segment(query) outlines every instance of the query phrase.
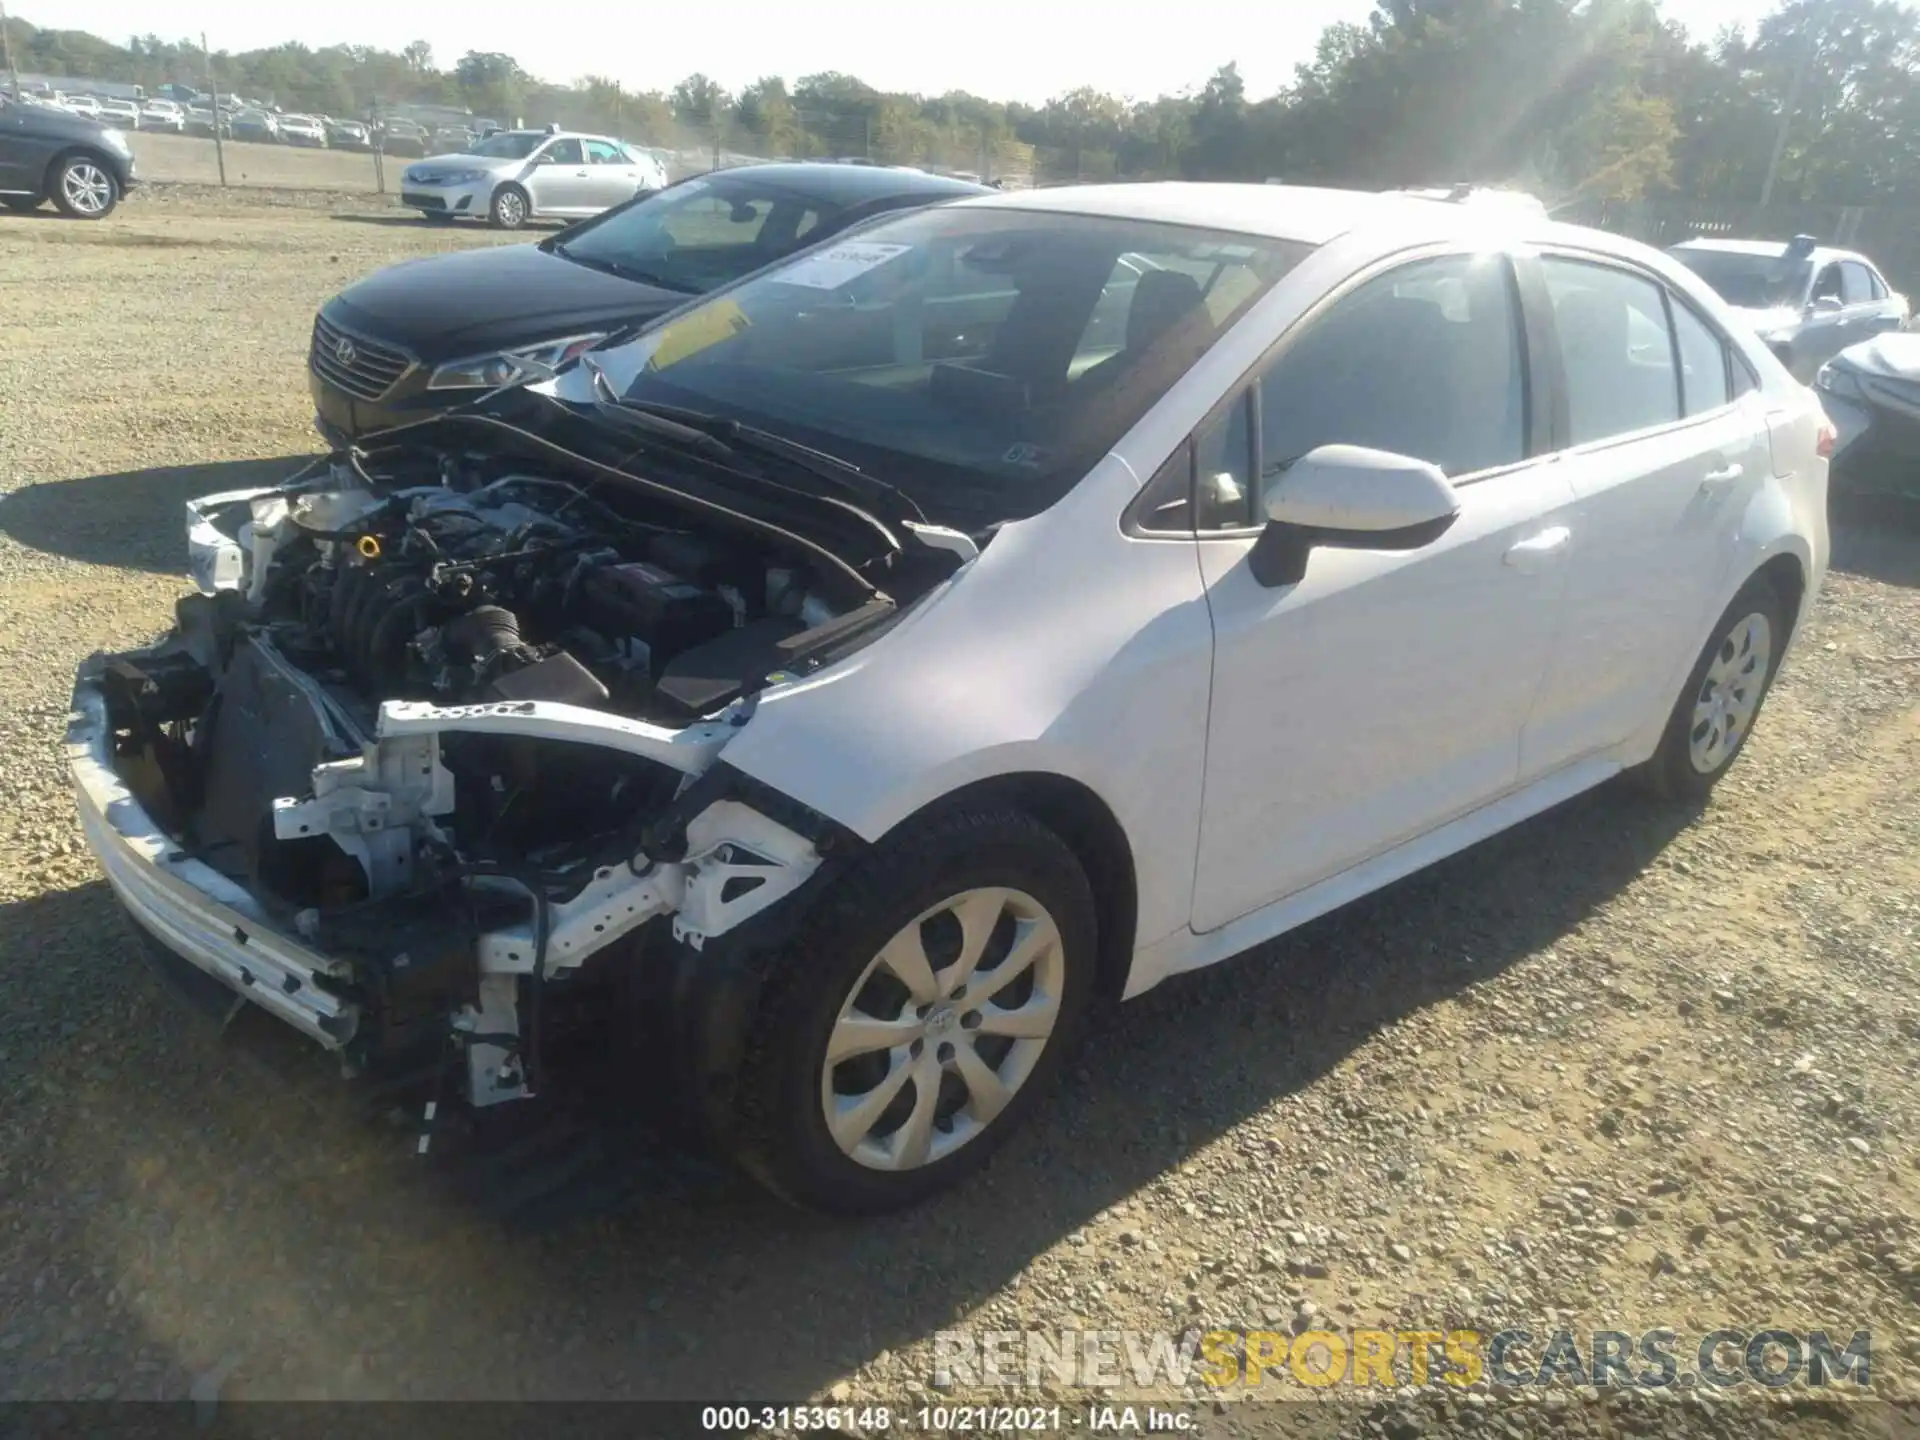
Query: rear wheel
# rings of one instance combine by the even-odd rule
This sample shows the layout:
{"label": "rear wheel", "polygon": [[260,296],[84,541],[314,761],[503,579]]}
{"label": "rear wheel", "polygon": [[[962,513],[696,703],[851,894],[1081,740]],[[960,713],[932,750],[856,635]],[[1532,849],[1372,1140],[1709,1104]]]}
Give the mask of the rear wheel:
{"label": "rear wheel", "polygon": [[513,230],[520,228],[525,224],[531,210],[527,193],[516,184],[501,185],[494,193],[489,208],[489,222],[495,228]]}
{"label": "rear wheel", "polygon": [[97,157],[85,153],[59,157],[51,168],[50,191],[57,207],[71,218],[94,220],[103,218],[112,212],[119,200],[119,185],[110,169]]}
{"label": "rear wheel", "polygon": [[737,1083],[730,1147],[747,1170],[789,1201],[832,1212],[872,1214],[908,1206],[956,1183],[982,1165],[1035,1103],[1073,1041],[1091,997],[1097,923],[1090,887],[1073,853],[1049,830],[1018,810],[951,811],[874,850],[822,897],[795,941],[771,958]]}
{"label": "rear wheel", "polygon": [[1742,751],[1776,673],[1788,633],[1787,607],[1765,579],[1755,578],[1735,597],[1699,658],[1671,714],[1658,751],[1639,771],[1639,779],[1653,792],[1668,799],[1694,801],[1704,799]]}

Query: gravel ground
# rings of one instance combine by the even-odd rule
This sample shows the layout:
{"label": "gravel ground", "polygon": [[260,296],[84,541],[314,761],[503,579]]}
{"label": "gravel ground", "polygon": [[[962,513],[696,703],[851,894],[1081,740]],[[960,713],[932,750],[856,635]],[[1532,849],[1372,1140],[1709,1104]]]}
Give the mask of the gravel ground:
{"label": "gravel ground", "polygon": [[[619,1201],[535,1224],[504,1221],[416,1167],[400,1127],[371,1121],[318,1056],[190,1025],[142,968],[75,826],[59,745],[71,667],[93,648],[138,643],[162,627],[181,582],[180,501],[280,474],[313,449],[301,359],[313,307],[351,277],[383,263],[491,238],[395,222],[359,197],[261,197],[170,189],[141,194],[103,226],[32,216],[0,220],[0,883],[0,1075],[0,1399],[235,1397],[926,1397],[939,1329],[1481,1328],[1579,1329],[1872,1328],[1878,1392],[1920,1394],[1920,1067],[1920,530],[1878,517],[1837,530],[1835,574],[1746,755],[1705,813],[1692,817],[1597,792],[1265,949],[1104,1017],[1041,1119],[974,1185],[917,1213],[854,1227],[793,1215],[731,1175],[665,1156],[609,1127],[595,1142]],[[1405,1437],[1449,1430],[1760,1433],[1752,1405],[1382,1395],[1379,1404],[1327,1413],[1353,1433]],[[1298,1425],[1311,1407],[1202,1408],[1213,1427]],[[1821,1434],[1892,1424],[1895,1409],[1853,1405],[1806,1417]]]}

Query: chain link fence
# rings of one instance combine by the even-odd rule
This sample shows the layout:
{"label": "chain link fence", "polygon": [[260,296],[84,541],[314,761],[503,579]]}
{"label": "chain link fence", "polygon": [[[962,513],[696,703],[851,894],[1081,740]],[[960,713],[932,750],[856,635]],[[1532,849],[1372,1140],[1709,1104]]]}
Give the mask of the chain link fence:
{"label": "chain link fence", "polygon": [[[917,126],[907,134],[863,118],[827,120],[765,134],[730,116],[708,124],[604,112],[561,115],[550,123],[591,133],[609,135],[658,156],[673,181],[715,169],[773,161],[818,160],[910,166],[1010,188],[1113,177],[1112,159],[1039,152],[1033,146],[966,126]],[[322,122],[317,133],[298,133],[281,117],[276,135],[236,120],[225,124],[218,145],[210,133],[132,132],[129,137],[142,178],[162,182],[297,189],[373,195],[397,193],[405,165],[426,155],[456,152],[473,144],[473,135],[451,124],[443,127],[387,116],[388,134],[370,122]]]}

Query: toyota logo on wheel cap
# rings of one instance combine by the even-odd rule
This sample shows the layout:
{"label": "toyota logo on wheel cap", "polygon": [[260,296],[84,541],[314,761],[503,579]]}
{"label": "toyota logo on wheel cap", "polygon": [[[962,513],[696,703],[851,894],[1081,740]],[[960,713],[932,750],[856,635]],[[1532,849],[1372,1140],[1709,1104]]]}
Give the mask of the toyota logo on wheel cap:
{"label": "toyota logo on wheel cap", "polygon": [[334,354],[337,360],[344,365],[352,365],[357,358],[357,349],[349,339],[343,338],[336,343]]}

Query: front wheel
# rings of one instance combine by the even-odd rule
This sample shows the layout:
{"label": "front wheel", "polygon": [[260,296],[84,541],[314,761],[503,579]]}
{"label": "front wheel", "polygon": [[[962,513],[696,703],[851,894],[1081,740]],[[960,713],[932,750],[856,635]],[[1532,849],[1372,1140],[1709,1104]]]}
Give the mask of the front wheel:
{"label": "front wheel", "polygon": [[530,208],[527,195],[518,185],[502,185],[494,192],[489,209],[489,222],[495,228],[509,230],[519,229],[526,223]]}
{"label": "front wheel", "polygon": [[71,218],[93,220],[102,219],[112,212],[119,200],[119,186],[111,171],[98,159],[87,155],[73,155],[55,162],[50,189],[56,206]]}
{"label": "front wheel", "polygon": [[948,1187],[982,1166],[1034,1104],[1074,1040],[1092,994],[1097,925],[1091,890],[1076,857],[1054,833],[1020,811],[987,808],[951,811],[875,848],[823,895],[795,940],[772,957],[736,1085],[730,1146],[747,1171],[794,1204],[831,1212],[869,1215],[902,1208]]}
{"label": "front wheel", "polygon": [[1732,764],[1746,743],[1779,665],[1788,634],[1787,608],[1771,584],[1757,576],[1734,598],[1695,665],[1672,712],[1658,750],[1638,772],[1645,787],[1667,799],[1697,802],[1704,799]]}

